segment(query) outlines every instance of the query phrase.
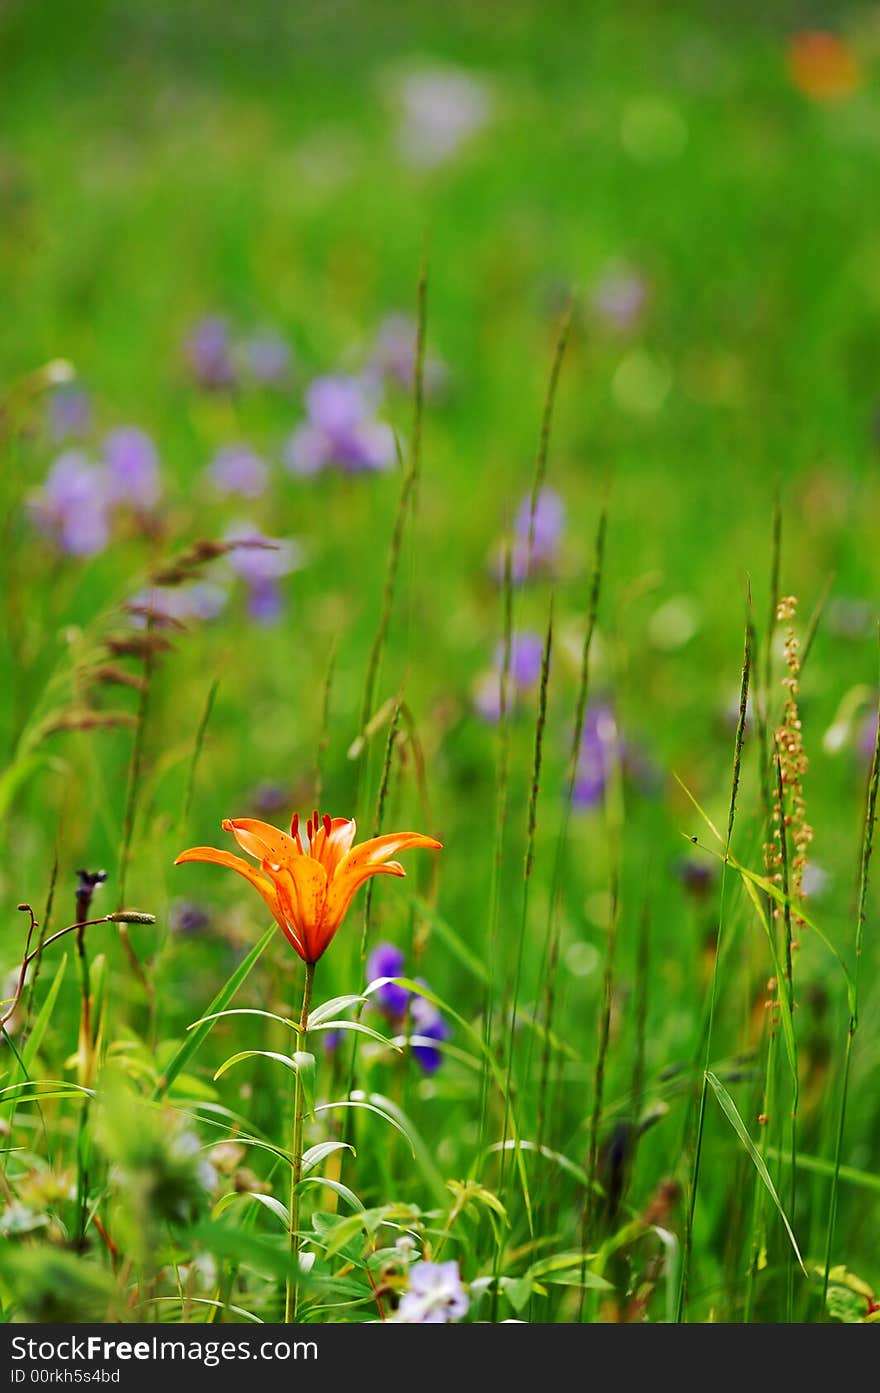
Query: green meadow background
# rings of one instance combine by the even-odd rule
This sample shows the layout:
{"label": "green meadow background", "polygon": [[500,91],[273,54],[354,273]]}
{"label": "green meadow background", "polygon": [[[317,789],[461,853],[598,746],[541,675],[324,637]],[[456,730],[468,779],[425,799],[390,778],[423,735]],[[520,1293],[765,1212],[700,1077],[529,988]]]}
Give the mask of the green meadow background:
{"label": "green meadow background", "polygon": [[[369,943],[396,942],[417,975],[483,1039],[488,989],[494,1020],[489,1052],[506,1072],[519,1139],[536,1138],[548,924],[597,526],[607,505],[607,537],[590,682],[651,771],[570,817],[559,923],[547,1159],[525,1151],[534,1231],[517,1164],[487,1151],[511,1126],[475,1040],[449,1015],[453,1051],[431,1078],[362,1042],[355,1082],[395,1101],[423,1144],[414,1163],[405,1139],[364,1113],[337,1175],[370,1208],[405,1203],[430,1255],[449,1217],[447,1181],[477,1180],[504,1205],[508,1227],[479,1195],[440,1246],[471,1286],[471,1319],[675,1319],[687,1248],[689,1320],[865,1318],[873,1301],[842,1276],[830,1309],[821,1298],[849,1009],[841,967],[808,927],[794,962],[802,1160],[790,1209],[789,1086],[777,1033],[770,1122],[758,1124],[767,1055],[768,944],[738,874],[727,869],[711,1063],[766,1163],[810,1275],[803,1277],[749,1150],[709,1090],[692,1234],[687,1223],[720,887],[715,839],[676,778],[726,827],[748,595],[757,629],[756,692],[766,671],[775,507],[781,516],[780,593],[798,597],[798,633],[826,594],[800,690],[812,863],[826,875],[809,911],[851,970],[869,752],[859,742],[876,698],[880,251],[880,16],[874,5],[524,3],[95,3],[0,5],[0,383],[3,393],[2,890],[1,968],[21,961],[27,901],[42,922],[56,862],[51,930],[73,923],[76,869],[108,870],[94,911],[116,909],[134,743],[142,744],[124,900],[157,921],[128,927],[140,981],[113,925],[88,930],[89,952],[107,959],[99,1058],[114,1060],[144,1107],[179,1043],[266,928],[262,905],[244,884],[212,867],[172,867],[184,846],[232,846],[220,818],[253,815],[260,783],[283,786],[276,822],[311,812],[316,760],[322,761],[322,807],[372,833],[387,746],[387,712],[355,760],[369,654],[379,625],[402,476],[294,478],[279,462],[310,378],[363,362],[386,314],[415,311],[421,265],[426,267],[427,351],[448,365],[448,389],[425,402],[419,483],[406,524],[372,712],[402,692],[415,734],[392,757],[382,824],[436,834],[444,851],[411,855],[408,882],[379,881],[370,904]],[[6,1094],[3,1198],[47,1219],[10,1237],[1,1277],[4,1319],[74,1319],[152,1301],[163,1319],[278,1319],[277,1282],[245,1244],[285,1245],[273,1214],[242,1203],[200,1221],[223,1228],[228,1247],[164,1220],[141,1285],[89,1225],[77,1240],[77,1154],[93,1143],[88,1208],[113,1236],[119,1157],[69,1094],[35,1105]],[[240,517],[303,546],[303,567],[283,580],[284,615],[274,627],[251,622],[239,588],[221,618],[178,634],[152,675],[143,725],[45,732],[45,718],[84,708],[139,713],[137,692],[90,687],[85,675],[151,570]],[[58,454],[44,427],[48,394],[19,384],[56,359],[68,360],[92,400],[96,436],[123,423],[143,427],[159,449],[164,496],[155,527],[121,529],[95,558],[65,557],[35,531],[26,504]],[[472,692],[504,630],[504,598],[490,559],[531,489],[550,367],[569,295],[574,303],[546,461],[546,482],[565,500],[566,526],[556,571],[513,591],[513,626],[543,633],[555,605],[533,869],[523,918],[523,873],[538,698],[532,687],[513,712],[495,946],[490,932],[503,733],[475,713]],[[831,1260],[878,1288],[880,948],[870,892]],[[170,1097],[178,1110],[229,1109],[192,1124],[203,1145],[248,1127],[288,1146],[291,1075],[264,1058],[212,1075],[236,1050],[290,1046],[270,1021],[224,1019],[194,1052]],[[460,69],[486,86],[489,117],[448,159],[426,168],[400,156],[400,82],[422,68]],[[602,1146],[629,1112],[639,1051],[651,1128],[627,1148],[622,1206],[565,1285],[520,1280],[538,1260],[579,1251],[599,1053]],[[294,349],[293,381],[281,391],[200,392],[181,351],[196,319],[212,312],[244,330],[270,324]],[[40,1010],[66,946],[69,959],[28,1076],[75,1081],[80,997],[71,938],[46,952],[32,1009]],[[863,63],[859,89],[839,101],[812,101],[790,81],[785,46],[804,27],[844,34]],[[320,1257],[330,1286],[306,1298],[304,1320],[376,1319],[359,1234],[340,1288],[340,1255]],[[232,1003],[298,1017],[302,966],[278,933]],[[202,475],[217,448],[249,441],[273,469],[262,499],[221,501]],[[740,862],[763,875],[759,743],[749,722],[733,847]],[[317,971],[317,1000],[362,989],[363,893]],[[619,330],[596,310],[595,288],[615,266],[631,267],[645,285],[645,308]],[[217,1268],[200,1290],[215,1306],[176,1306],[170,1272],[206,1250]],[[318,1093],[344,1096],[352,1034],[333,1057],[316,1043]],[[171,931],[171,905],[186,897],[209,907],[211,928],[197,937]],[[412,393],[392,386],[379,413],[412,446]],[[30,1258],[62,1262],[70,1292],[48,1305]],[[668,1179],[678,1187],[653,1236],[636,1222]],[[245,1162],[286,1203],[285,1180],[257,1147]],[[713,869],[704,894],[682,883],[681,858]],[[772,728],[782,707],[779,646],[769,665]],[[612,884],[620,884],[615,953],[608,954]],[[310,1191],[305,1221],[338,1205]],[[22,1075],[9,1047],[0,1056],[10,1088]],[[638,969],[642,925],[648,924],[649,967]],[[312,1119],[309,1141],[338,1135]],[[479,1282],[505,1277],[497,1300]]]}

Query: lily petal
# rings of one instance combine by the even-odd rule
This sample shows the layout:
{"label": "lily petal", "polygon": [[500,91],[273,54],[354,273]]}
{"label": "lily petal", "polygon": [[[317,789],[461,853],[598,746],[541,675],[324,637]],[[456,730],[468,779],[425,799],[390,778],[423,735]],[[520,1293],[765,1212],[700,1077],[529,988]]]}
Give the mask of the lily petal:
{"label": "lily petal", "polygon": [[290,860],[302,854],[299,844],[285,833],[272,825],[256,819],[224,819],[221,825],[225,831],[231,831],[241,848],[260,861],[266,860],[285,865]]}
{"label": "lily petal", "polygon": [[326,831],[326,823],[322,825],[313,840],[310,854],[324,866],[329,879],[333,876],[339,864],[351,849],[356,833],[356,823],[354,819],[336,818],[328,819],[330,831]]}
{"label": "lily petal", "polygon": [[235,871],[251,883],[260,893],[280,927],[285,928],[282,910],[274,884],[267,876],[258,871],[242,858],[229,852],[209,847],[196,847],[183,851],[173,863],[177,865],[187,862],[202,862],[220,865]]}
{"label": "lily petal", "polygon": [[388,859],[398,851],[413,848],[441,849],[442,844],[434,839],[417,833],[398,833],[370,839],[354,847],[340,862],[328,888],[325,911],[325,933],[332,937],[345,915],[354,895],[363,883],[373,875],[382,874],[405,876],[406,872],[399,862]]}
{"label": "lily petal", "polygon": [[321,864],[308,856],[301,856],[287,865],[269,868],[276,884],[279,902],[286,919],[302,944],[302,956],[306,962],[315,962],[320,957],[330,939],[323,936],[323,924],[328,875]]}

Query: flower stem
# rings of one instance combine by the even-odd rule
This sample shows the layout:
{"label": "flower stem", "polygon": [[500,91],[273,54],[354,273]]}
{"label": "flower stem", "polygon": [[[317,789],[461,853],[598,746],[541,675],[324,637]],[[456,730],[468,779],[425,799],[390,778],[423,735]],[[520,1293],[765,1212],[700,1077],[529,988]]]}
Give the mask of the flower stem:
{"label": "flower stem", "polygon": [[[302,1176],[302,1157],[304,1094],[300,1068],[295,1073],[293,1104],[293,1130],[291,1179],[288,1205],[290,1253],[295,1266],[299,1260],[299,1186]],[[298,1054],[306,1052],[307,1042],[307,1029],[315,968],[315,964],[307,962],[305,966],[305,979],[300,1020],[300,1033],[298,1043]],[[298,1276],[289,1274],[286,1285],[285,1323],[296,1323],[299,1301],[299,1285]]]}

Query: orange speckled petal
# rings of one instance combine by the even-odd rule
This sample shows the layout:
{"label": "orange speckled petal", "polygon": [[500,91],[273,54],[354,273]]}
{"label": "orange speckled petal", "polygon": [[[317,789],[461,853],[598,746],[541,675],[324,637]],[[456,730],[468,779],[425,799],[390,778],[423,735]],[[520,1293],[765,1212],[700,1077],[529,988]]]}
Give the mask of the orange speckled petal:
{"label": "orange speckled petal", "polygon": [[260,893],[280,927],[285,928],[282,910],[275,886],[267,876],[258,871],[242,858],[228,852],[209,847],[197,847],[186,850],[177,857],[174,864],[178,865],[187,862],[202,862],[219,865],[235,871],[249,881]]}
{"label": "orange speckled petal", "polygon": [[266,860],[279,864],[285,864],[294,857],[299,857],[302,853],[297,842],[281,830],[263,821],[252,819],[225,819],[222,824],[223,829],[232,832],[240,846],[249,854],[261,861]]}
{"label": "orange speckled petal", "polygon": [[398,851],[415,848],[441,849],[441,843],[422,834],[408,832],[386,835],[371,839],[352,848],[339,864],[329,886],[325,914],[325,928],[331,937],[345,916],[353,896],[361,885],[374,874],[406,875],[404,869],[398,862],[389,859]]}
{"label": "orange speckled petal", "polygon": [[323,824],[314,840],[311,855],[325,867],[328,878],[332,877],[338,865],[351,849],[356,833],[356,823],[354,819],[336,818],[330,820],[330,833],[327,833]]}
{"label": "orange speckled petal", "polygon": [[288,922],[302,944],[304,961],[316,962],[327,945],[322,933],[327,885],[327,877],[324,868],[310,856],[303,856],[275,871],[279,902]]}

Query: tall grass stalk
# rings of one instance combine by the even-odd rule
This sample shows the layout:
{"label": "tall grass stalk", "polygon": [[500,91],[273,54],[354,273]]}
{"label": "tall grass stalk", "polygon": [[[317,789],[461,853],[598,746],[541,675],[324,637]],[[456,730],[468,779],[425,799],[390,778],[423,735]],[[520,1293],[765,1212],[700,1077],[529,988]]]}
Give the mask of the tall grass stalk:
{"label": "tall grass stalk", "polygon": [[502,664],[500,679],[494,828],[486,939],[486,988],[484,998],[484,1040],[486,1047],[482,1060],[480,1103],[480,1142],[484,1146],[491,1076],[489,1062],[493,1041],[498,962],[500,957],[500,910],[508,795],[510,748],[510,731],[508,694],[511,666],[513,617],[512,549],[507,544],[504,555]]}
{"label": "tall grass stalk", "polygon": [[880,782],[880,705],[878,705],[876,733],[871,768],[868,782],[863,827],[858,902],[855,931],[855,962],[853,967],[849,1017],[840,1090],[840,1105],[835,1144],[834,1167],[829,1202],[823,1276],[823,1311],[826,1307],[838,1207],[838,1196],[854,1040],[859,1022],[859,987],[869,880],[869,873],[877,811],[878,786]]}
{"label": "tall grass stalk", "polygon": [[[416,347],[413,380],[413,424],[407,464],[403,464],[398,441],[397,449],[402,471],[402,482],[389,546],[385,580],[380,616],[368,659],[361,707],[360,732],[366,731],[373,714],[378,677],[393,610],[405,527],[410,513],[414,509],[421,463],[421,452],[424,406],[424,366],[427,313],[427,266],[423,259],[418,283]],[[359,759],[356,804],[359,809],[363,788],[365,760],[363,751]]]}
{"label": "tall grass stalk", "polygon": [[[528,923],[531,878],[534,865],[538,802],[540,791],[544,733],[546,724],[548,688],[553,642],[553,600],[552,595],[543,649],[536,718],[523,873],[520,924],[509,1003],[504,1012],[508,1034],[505,1073],[505,1100],[503,1114],[498,1188],[502,1200],[505,1192],[507,1144],[511,1123],[510,1111],[523,959]],[[492,1320],[497,1319],[498,1286],[503,1248],[503,1237],[499,1229],[496,1251],[493,1291]]]}
{"label": "tall grass stalk", "polygon": [[[793,961],[792,948],[792,917],[790,899],[790,888],[785,790],[781,754],[777,743],[775,754],[776,795],[780,811],[779,828],[780,871],[783,896],[783,938],[785,973],[784,983],[777,985],[777,991],[786,991],[789,1015],[793,1022],[794,1014]],[[792,1078],[792,1102],[790,1118],[790,1176],[789,1209],[790,1221],[794,1224],[797,1193],[797,1121],[799,1101],[799,1080],[796,1050]],[[794,1287],[794,1257],[791,1247],[786,1245],[786,1318],[790,1323],[793,1319]]]}
{"label": "tall grass stalk", "polygon": [[561,936],[562,907],[569,829],[589,692],[590,659],[597,620],[604,560],[608,510],[602,508],[595,538],[594,556],[575,710],[574,726],[568,760],[565,801],[555,851],[548,920],[542,963],[544,986],[543,1021],[545,1028],[542,1051],[538,1096],[537,1142],[539,1150],[545,1141],[552,1032],[556,1002],[556,985]]}
{"label": "tall grass stalk", "polygon": [[680,1322],[686,1319],[689,1290],[690,1268],[693,1246],[693,1228],[699,1182],[708,1086],[707,1074],[711,1063],[712,1037],[717,1000],[724,919],[727,862],[733,833],[741,774],[747,720],[749,689],[753,658],[754,636],[750,611],[746,623],[740,690],[738,719],[734,744],[733,764],[724,856],[721,872],[718,919],[716,932],[701,1084],[688,1193],[676,1320]]}

